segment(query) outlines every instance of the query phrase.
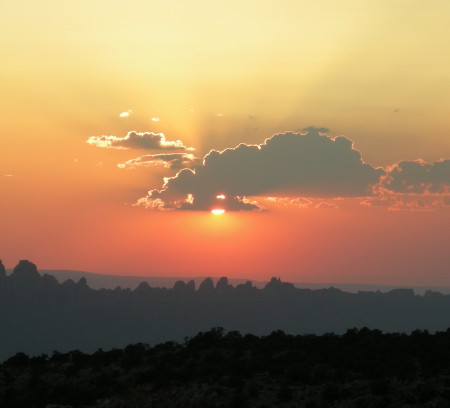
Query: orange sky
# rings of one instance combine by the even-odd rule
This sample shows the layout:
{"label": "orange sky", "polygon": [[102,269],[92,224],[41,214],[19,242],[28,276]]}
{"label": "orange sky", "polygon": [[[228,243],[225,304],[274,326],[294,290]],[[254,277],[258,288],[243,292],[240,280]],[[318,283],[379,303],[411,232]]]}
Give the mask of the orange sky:
{"label": "orange sky", "polygon": [[[361,205],[364,198],[325,201],[339,208],[315,208],[324,198],[307,196],[313,203],[305,207],[259,199],[269,211],[227,213],[216,217],[205,211],[160,211],[131,206],[149,190],[162,188],[164,177],[174,177],[178,171],[157,165],[124,170],[116,165],[146,154],[170,153],[166,150],[108,149],[86,144],[89,137],[107,135],[123,138],[129,131],[163,133],[169,141],[181,140],[200,160],[212,149],[233,148],[240,143],[259,144],[274,134],[313,126],[326,127],[329,138],[341,135],[351,139],[365,162],[384,169],[402,160],[422,159],[429,163],[450,157],[450,57],[447,51],[450,35],[448,2],[392,1],[316,1],[246,2],[228,1],[168,2],[80,1],[70,4],[49,0],[29,4],[8,0],[0,5],[0,44],[4,58],[0,68],[2,78],[0,152],[0,257],[9,269],[21,259],[30,259],[41,269],[74,269],[105,273],[165,276],[225,276],[265,280],[274,275],[293,281],[316,282],[339,282],[450,286],[449,267],[450,218],[448,205],[433,205],[425,211]],[[127,118],[119,115],[131,110]]]}

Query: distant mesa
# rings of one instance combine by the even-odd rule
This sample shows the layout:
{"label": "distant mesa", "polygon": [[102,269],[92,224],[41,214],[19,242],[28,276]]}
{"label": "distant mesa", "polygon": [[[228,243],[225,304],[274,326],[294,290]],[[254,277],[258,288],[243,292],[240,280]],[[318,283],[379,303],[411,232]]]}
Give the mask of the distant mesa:
{"label": "distant mesa", "polygon": [[195,282],[194,280],[190,280],[186,285],[186,288],[190,291],[195,291],[196,287]]}
{"label": "distant mesa", "polygon": [[173,287],[173,291],[178,294],[190,294],[195,292],[195,283],[192,279],[187,283],[181,280],[177,280],[179,281],[176,281]]}
{"label": "distant mesa", "polygon": [[41,280],[41,276],[37,270],[36,265],[31,262],[27,260],[20,260],[18,265],[14,268],[13,272],[10,277],[10,280],[13,285],[25,286],[29,287],[38,285]]}
{"label": "distant mesa", "polygon": [[17,266],[15,267],[11,276],[21,277],[25,277],[35,279],[40,279],[40,275],[37,270],[37,268],[35,264],[27,260],[20,260]]}
{"label": "distant mesa", "polygon": [[1,260],[0,261],[0,288],[7,289],[11,289],[19,292],[24,291],[57,290],[59,287],[73,291],[86,290],[90,290],[86,278],[82,278],[76,283],[71,279],[67,279],[61,285],[53,275],[46,274],[42,275],[38,272],[36,265],[28,260],[20,260],[19,262],[13,270],[10,276],[6,275],[6,270]]}
{"label": "distant mesa", "polygon": [[1,280],[6,278],[6,271],[4,266],[1,260],[0,261],[0,282]]}
{"label": "distant mesa", "polygon": [[146,294],[150,292],[151,290],[151,288],[147,282],[141,282],[138,286],[134,291],[135,293],[140,294]]}
{"label": "distant mesa", "polygon": [[74,289],[76,288],[76,284],[72,279],[68,279],[62,283],[62,287],[69,289]]}
{"label": "distant mesa", "polygon": [[179,281],[176,281],[173,287],[174,290],[177,291],[185,291],[187,286],[185,282],[181,280],[177,280]]}
{"label": "distant mesa", "polygon": [[0,261],[0,288],[2,288],[6,286],[7,282],[7,277],[5,268],[1,260]]}
{"label": "distant mesa", "polygon": [[221,277],[218,281],[216,285],[216,290],[220,292],[224,292],[229,290],[231,287],[232,286],[228,283],[228,279],[225,277]]}
{"label": "distant mesa", "polygon": [[280,278],[272,277],[270,282],[268,282],[264,288],[264,291],[273,292],[278,292],[281,290],[290,289],[294,289],[295,287],[292,283],[282,282]]}
{"label": "distant mesa", "polygon": [[87,279],[85,277],[81,277],[83,278],[80,278],[76,285],[77,285],[77,287],[81,288],[88,287],[87,283]]}
{"label": "distant mesa", "polygon": [[239,284],[236,288],[236,290],[246,292],[252,290],[260,290],[253,286],[253,285],[251,281],[247,281],[247,282],[243,284]]}
{"label": "distant mesa", "polygon": [[208,277],[200,284],[198,291],[202,293],[209,292],[213,292],[214,290],[214,284],[212,279]]}
{"label": "distant mesa", "polygon": [[414,297],[414,290],[412,289],[400,288],[402,289],[394,289],[389,292],[389,296],[400,298],[409,298]]}
{"label": "distant mesa", "polygon": [[46,286],[55,288],[59,286],[59,282],[58,281],[53,275],[45,274],[42,277],[42,283]]}

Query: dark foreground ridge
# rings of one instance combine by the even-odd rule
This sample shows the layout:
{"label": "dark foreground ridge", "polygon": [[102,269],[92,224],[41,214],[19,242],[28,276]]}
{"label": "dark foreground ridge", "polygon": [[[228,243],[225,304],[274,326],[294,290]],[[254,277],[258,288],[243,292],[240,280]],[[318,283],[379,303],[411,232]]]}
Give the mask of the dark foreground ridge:
{"label": "dark foreground ridge", "polygon": [[76,350],[65,354],[54,352],[51,356],[43,355],[31,358],[21,352],[0,365],[0,406],[10,408],[21,407],[90,407],[103,408],[176,407],[191,408],[298,407],[313,408],[346,407],[350,408],[425,407],[443,408],[450,406],[450,330],[432,335],[427,332],[416,331],[411,334],[382,334],[379,330],[353,329],[340,336],[334,334],[294,336],[278,331],[262,337],[234,332],[224,333],[223,329],[217,328],[199,334],[181,344],[169,342],[151,347],[141,343],[105,352],[100,349],[91,356]]}
{"label": "dark foreground ridge", "polygon": [[95,290],[88,287],[86,279],[81,279],[76,283],[70,279],[61,284],[51,275],[40,276],[35,265],[28,261],[21,261],[8,277],[0,261],[0,362],[20,351],[31,355],[48,354],[56,350],[63,352],[76,349],[86,352],[93,352],[101,347],[105,350],[124,347],[128,344],[140,342],[155,344],[167,341],[183,341],[184,337],[216,327],[257,335],[266,335],[278,329],[293,334],[322,334],[326,332],[343,333],[349,328],[367,327],[388,332],[410,332],[417,329],[435,331],[443,331],[450,327],[450,296],[432,292],[419,296],[409,289],[394,290],[388,293],[374,292],[347,293],[333,288],[319,290],[299,289],[274,277],[263,289],[258,289],[249,282],[233,287],[222,277],[215,286],[210,278],[205,279],[196,290],[194,281],[187,282],[177,281],[172,289],[152,288],[145,282],[134,290],[120,288]]}

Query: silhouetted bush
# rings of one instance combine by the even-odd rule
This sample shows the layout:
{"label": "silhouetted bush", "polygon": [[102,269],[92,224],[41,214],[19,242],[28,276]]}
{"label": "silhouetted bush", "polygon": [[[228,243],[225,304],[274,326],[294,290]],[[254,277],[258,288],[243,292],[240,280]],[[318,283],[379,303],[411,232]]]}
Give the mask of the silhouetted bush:
{"label": "silhouetted bush", "polygon": [[285,402],[291,401],[293,397],[291,388],[287,385],[283,384],[281,387],[278,391],[276,395],[279,400]]}
{"label": "silhouetted bush", "polygon": [[202,332],[183,343],[167,342],[152,347],[142,343],[132,344],[123,349],[99,350],[92,354],[86,354],[77,350],[66,353],[55,352],[49,357],[45,355],[30,358],[25,353],[18,353],[0,365],[0,407],[44,407],[49,404],[77,406],[90,406],[100,399],[115,401],[113,406],[128,408],[142,406],[144,400],[159,401],[157,406],[245,406],[285,406],[326,407],[341,404],[348,407],[385,408],[405,405],[426,406],[439,406],[450,401],[450,333],[446,331],[433,334],[418,331],[410,335],[390,333],[384,334],[378,331],[353,329],[340,336],[334,334],[293,336],[277,330],[267,336],[241,335],[235,332],[227,333],[221,327]]}
{"label": "silhouetted bush", "polygon": [[21,367],[26,366],[28,365],[30,360],[28,356],[22,352],[18,352],[20,353],[17,353],[12,357],[8,359],[5,363],[6,366],[13,367]]}
{"label": "silhouetted bush", "polygon": [[386,380],[386,378],[380,378],[375,380],[374,380],[371,385],[371,390],[374,395],[376,395],[383,396],[388,394],[389,392],[390,386],[389,381]]}

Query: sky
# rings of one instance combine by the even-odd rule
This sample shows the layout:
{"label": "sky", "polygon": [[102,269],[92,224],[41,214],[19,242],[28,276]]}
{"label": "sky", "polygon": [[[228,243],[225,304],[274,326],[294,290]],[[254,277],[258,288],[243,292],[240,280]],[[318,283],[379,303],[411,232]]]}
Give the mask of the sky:
{"label": "sky", "polygon": [[[0,185],[0,257],[9,269],[21,259],[29,259],[41,269],[71,269],[110,274],[193,277],[204,276],[269,280],[273,275],[288,281],[450,286],[450,52],[450,5],[447,0],[305,1],[118,1],[5,0],[0,3],[1,82]],[[225,210],[218,216],[210,211]]]}

